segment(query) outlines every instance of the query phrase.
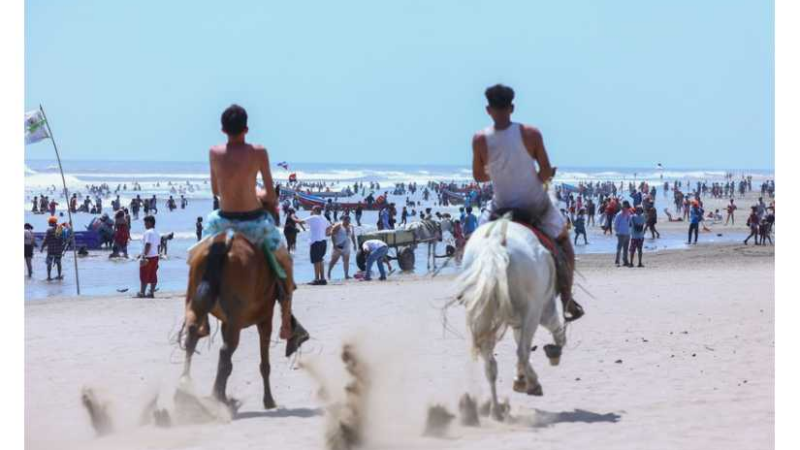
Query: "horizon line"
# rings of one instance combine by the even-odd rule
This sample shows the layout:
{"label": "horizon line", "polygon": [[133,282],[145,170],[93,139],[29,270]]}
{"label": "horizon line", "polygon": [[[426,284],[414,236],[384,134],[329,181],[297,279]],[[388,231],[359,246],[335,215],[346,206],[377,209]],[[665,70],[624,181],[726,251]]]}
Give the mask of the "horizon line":
{"label": "horizon line", "polygon": [[[451,164],[437,163],[371,163],[349,162],[318,162],[296,161],[288,164],[307,164],[341,166],[362,166],[384,167],[413,166],[450,167],[470,167],[471,163],[460,164],[456,163]],[[207,163],[207,160],[160,160],[114,159],[62,158],[62,163],[75,161],[80,162],[119,163],[166,163],[171,164],[194,163]],[[665,167],[661,170],[671,171],[711,170],[738,171],[751,171],[774,172],[776,168],[753,168],[731,167],[726,168],[718,167],[687,167]],[[629,166],[607,166],[573,165],[566,164],[562,166],[554,166],[572,169],[619,169],[629,171],[640,170],[657,171],[659,167]],[[51,159],[41,158],[26,158],[25,161],[37,161],[58,162],[55,158]],[[271,161],[273,166],[278,163]]]}

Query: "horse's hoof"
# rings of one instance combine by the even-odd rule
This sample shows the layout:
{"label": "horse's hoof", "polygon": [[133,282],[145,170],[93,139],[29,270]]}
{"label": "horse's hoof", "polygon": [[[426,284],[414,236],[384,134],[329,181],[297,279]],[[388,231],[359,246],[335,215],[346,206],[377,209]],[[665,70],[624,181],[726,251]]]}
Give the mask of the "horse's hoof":
{"label": "horse's hoof", "polygon": [[549,344],[544,346],[545,353],[549,360],[551,366],[556,366],[560,363],[560,359],[562,351],[562,347],[553,344]]}
{"label": "horse's hoof", "polygon": [[513,385],[513,390],[516,392],[521,393],[525,393],[527,392],[526,381],[522,378],[518,378],[514,380]]}
{"label": "horse's hoof", "polygon": [[276,404],[273,398],[271,397],[264,397],[263,401],[264,409],[268,409],[267,410],[276,408]]}
{"label": "horse's hoof", "polygon": [[228,398],[228,399],[224,401],[225,404],[229,410],[232,416],[236,416],[236,415],[242,404],[242,402],[236,399],[232,398]]}
{"label": "horse's hoof", "polygon": [[536,396],[543,396],[543,390],[541,384],[537,383],[536,385],[527,391],[528,396],[529,395]]}
{"label": "horse's hoof", "polygon": [[497,408],[492,411],[492,418],[497,421],[499,422],[503,422],[504,420],[504,416],[501,411]]}

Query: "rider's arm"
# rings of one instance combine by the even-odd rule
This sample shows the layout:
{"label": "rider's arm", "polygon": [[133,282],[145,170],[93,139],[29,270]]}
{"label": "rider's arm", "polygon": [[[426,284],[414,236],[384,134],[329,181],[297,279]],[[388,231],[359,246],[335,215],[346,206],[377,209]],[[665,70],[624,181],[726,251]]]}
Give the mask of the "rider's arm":
{"label": "rider's arm", "polygon": [[531,157],[537,161],[539,168],[538,176],[543,183],[547,183],[555,174],[557,168],[551,167],[549,159],[543,141],[542,135],[538,129],[526,125],[522,125],[521,130],[524,144]]}
{"label": "rider's arm", "polygon": [[269,165],[269,159],[267,150],[262,147],[257,147],[258,151],[262,152],[263,158],[260,158],[260,171],[264,185],[264,189],[266,193],[266,198],[269,202],[277,205],[276,196],[272,177]]}
{"label": "rider's arm", "polygon": [[489,176],[486,172],[487,148],[485,136],[478,132],[473,138],[472,144],[473,150],[473,164],[472,162],[473,176],[477,182],[487,182],[491,181]]}
{"label": "rider's arm", "polygon": [[210,178],[212,193],[214,197],[219,197],[219,191],[217,183],[217,180],[215,172],[214,155],[213,149],[209,151]]}

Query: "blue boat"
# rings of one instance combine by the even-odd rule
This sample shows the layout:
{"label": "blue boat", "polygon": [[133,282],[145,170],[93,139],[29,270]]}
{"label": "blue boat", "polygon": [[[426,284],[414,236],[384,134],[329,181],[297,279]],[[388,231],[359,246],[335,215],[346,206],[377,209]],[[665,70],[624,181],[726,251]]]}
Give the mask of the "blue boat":
{"label": "blue boat", "polygon": [[[102,240],[99,233],[97,231],[90,230],[86,231],[78,231],[74,233],[75,242],[79,250],[83,246],[88,250],[96,250],[101,249]],[[40,248],[45,236],[46,232],[35,232],[34,235],[37,247]]]}

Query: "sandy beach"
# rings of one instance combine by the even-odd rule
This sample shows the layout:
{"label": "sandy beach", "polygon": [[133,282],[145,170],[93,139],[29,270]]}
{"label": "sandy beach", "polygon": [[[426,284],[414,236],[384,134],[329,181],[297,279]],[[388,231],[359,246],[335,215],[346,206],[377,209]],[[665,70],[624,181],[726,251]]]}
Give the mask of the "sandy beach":
{"label": "sandy beach", "polygon": [[[295,296],[295,312],[313,335],[297,359],[283,359],[283,343],[274,342],[272,357],[272,389],[279,409],[262,410],[256,329],[243,331],[227,393],[243,403],[233,420],[162,428],[136,424],[145,405],[158,391],[169,400],[181,374],[183,354],[172,341],[182,322],[183,292],[163,293],[156,299],[135,299],[119,296],[76,298],[57,297],[25,304],[25,435],[26,449],[70,448],[173,449],[325,448],[325,402],[317,398],[320,385],[299,363],[313,368],[331,393],[345,380],[339,356],[343,342],[353,343],[369,372],[364,449],[449,448],[657,449],[694,448],[754,449],[774,448],[774,248],[733,245],[699,245],[688,251],[664,251],[646,255],[644,269],[615,268],[611,255],[582,255],[577,266],[586,279],[580,282],[595,298],[577,291],[588,315],[568,328],[568,343],[559,367],[550,367],[540,348],[552,339],[540,328],[531,359],[545,391],[543,397],[529,397],[510,390],[515,372],[513,339],[508,335],[497,348],[500,396],[509,398],[512,418],[503,424],[483,417],[479,428],[466,428],[453,421],[443,438],[422,437],[427,407],[438,402],[456,414],[459,395],[469,391],[484,401],[489,393],[481,362],[470,359],[462,308],[449,308],[443,321],[442,306],[452,295],[454,276],[408,276],[381,283],[352,282],[321,287],[301,286]],[[192,372],[194,386],[200,395],[210,394],[221,337],[201,341]],[[83,387],[91,387],[108,405],[116,432],[97,439],[80,399]]]}

